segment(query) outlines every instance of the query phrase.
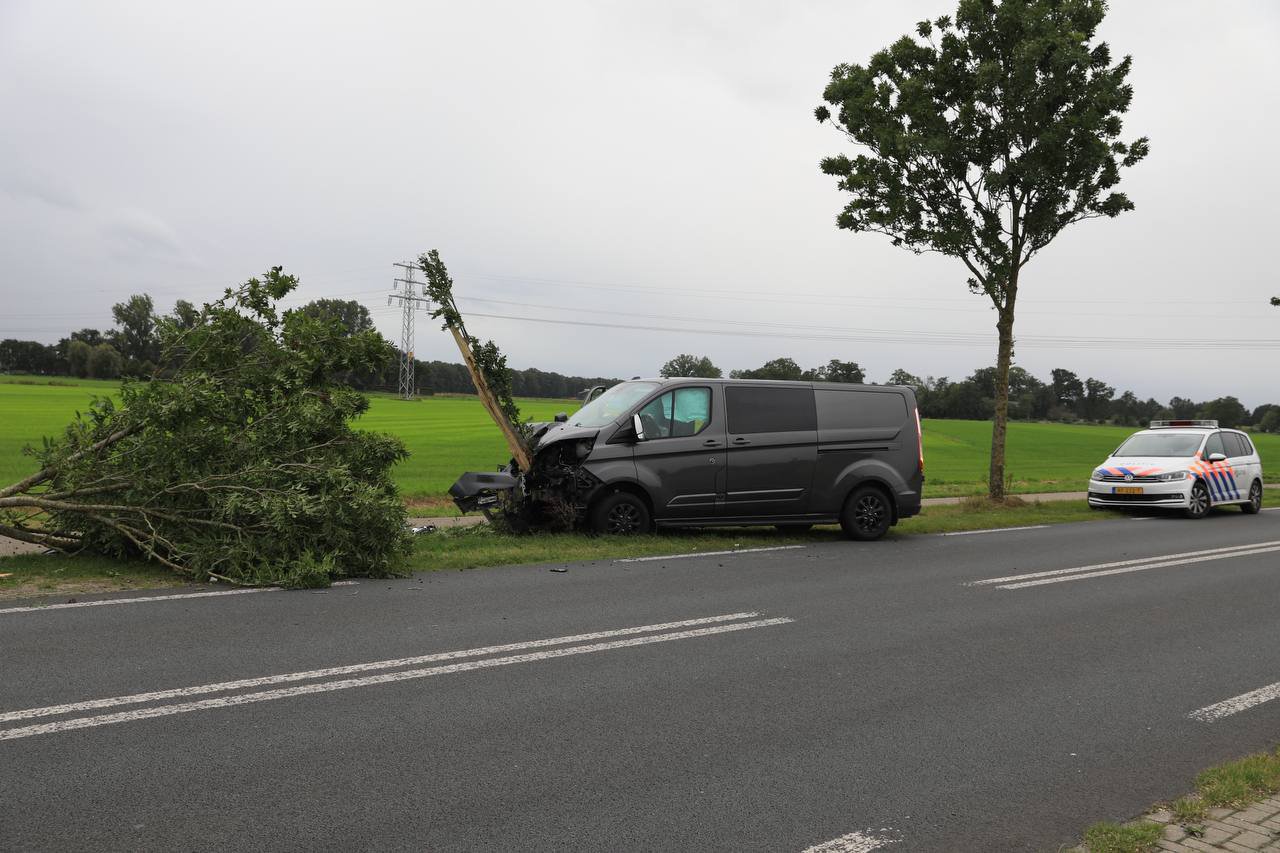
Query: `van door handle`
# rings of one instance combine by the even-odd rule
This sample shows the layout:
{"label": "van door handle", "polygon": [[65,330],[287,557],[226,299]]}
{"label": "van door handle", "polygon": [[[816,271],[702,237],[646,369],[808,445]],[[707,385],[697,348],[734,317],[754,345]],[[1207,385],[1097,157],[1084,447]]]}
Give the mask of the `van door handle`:
{"label": "van door handle", "polygon": [[716,447],[720,446],[720,442],[715,439],[709,439],[704,441],[704,447]]}
{"label": "van door handle", "polygon": [[733,440],[733,444],[738,445],[745,445],[750,444],[750,440],[742,437],[738,437]]}

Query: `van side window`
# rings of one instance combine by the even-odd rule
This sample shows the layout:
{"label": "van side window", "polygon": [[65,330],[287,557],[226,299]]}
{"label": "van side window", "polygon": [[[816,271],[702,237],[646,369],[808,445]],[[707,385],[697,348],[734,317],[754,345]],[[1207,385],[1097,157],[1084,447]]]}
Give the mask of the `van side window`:
{"label": "van side window", "polygon": [[1207,441],[1202,456],[1207,460],[1212,454],[1216,453],[1228,455],[1223,442],[1221,433],[1214,433]]}
{"label": "van side window", "polygon": [[699,433],[708,425],[710,418],[711,392],[710,388],[681,388],[659,396],[644,406],[639,413],[645,432],[646,439],[693,436]]}
{"label": "van side window", "polygon": [[731,434],[740,435],[761,433],[816,430],[816,417],[813,391],[808,388],[730,386],[725,389],[728,415],[728,430]]}

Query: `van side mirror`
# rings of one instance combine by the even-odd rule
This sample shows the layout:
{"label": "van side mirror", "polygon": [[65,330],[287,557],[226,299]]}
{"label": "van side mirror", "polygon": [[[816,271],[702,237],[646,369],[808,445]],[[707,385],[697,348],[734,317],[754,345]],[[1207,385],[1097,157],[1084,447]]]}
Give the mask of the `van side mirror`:
{"label": "van side mirror", "polygon": [[632,427],[637,441],[642,441],[646,440],[642,421],[640,416],[638,413],[632,415]]}
{"label": "van side mirror", "polygon": [[1228,458],[1222,453],[1211,453],[1207,460],[1211,463],[1221,462],[1226,460]]}
{"label": "van side mirror", "polygon": [[566,412],[561,412],[554,415],[554,421],[558,423],[564,423],[568,421],[568,416]]}

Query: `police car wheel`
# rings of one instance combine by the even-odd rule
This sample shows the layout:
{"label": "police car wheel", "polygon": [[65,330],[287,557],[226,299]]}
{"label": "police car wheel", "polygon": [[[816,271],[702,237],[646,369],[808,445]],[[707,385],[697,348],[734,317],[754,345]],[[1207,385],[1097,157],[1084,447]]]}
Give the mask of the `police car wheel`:
{"label": "police car wheel", "polygon": [[1210,498],[1207,487],[1201,482],[1197,482],[1192,488],[1189,498],[1189,505],[1184,512],[1187,518],[1198,519],[1203,518],[1208,514],[1210,507]]}
{"label": "police car wheel", "polygon": [[1243,512],[1247,514],[1255,514],[1259,513],[1262,507],[1263,494],[1261,481],[1254,481],[1249,492],[1249,500],[1241,507]]}

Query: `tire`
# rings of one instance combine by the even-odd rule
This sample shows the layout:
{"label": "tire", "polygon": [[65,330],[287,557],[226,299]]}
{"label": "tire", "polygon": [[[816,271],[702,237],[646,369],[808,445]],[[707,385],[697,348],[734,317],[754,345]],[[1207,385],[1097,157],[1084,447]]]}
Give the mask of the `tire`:
{"label": "tire", "polygon": [[841,513],[840,520],[841,528],[847,538],[860,541],[870,541],[878,539],[885,535],[892,523],[893,517],[893,509],[888,496],[883,490],[875,486],[867,485],[855,489],[846,501]]}
{"label": "tire", "polygon": [[590,520],[592,530],[597,533],[609,535],[635,535],[650,532],[652,527],[651,515],[645,501],[634,493],[622,491],[609,494],[598,501],[591,511]]}
{"label": "tire", "polygon": [[779,532],[788,533],[803,533],[812,529],[813,523],[796,522],[798,523],[785,523],[773,525]]}
{"label": "tire", "polygon": [[1185,517],[1193,519],[1201,519],[1208,515],[1210,508],[1210,497],[1208,489],[1203,481],[1198,481],[1193,486],[1190,494],[1189,505],[1184,511]]}
{"label": "tire", "polygon": [[1262,485],[1260,481],[1255,480],[1250,489],[1248,501],[1240,507],[1245,514],[1257,514],[1261,511],[1263,498],[1263,492]]}

